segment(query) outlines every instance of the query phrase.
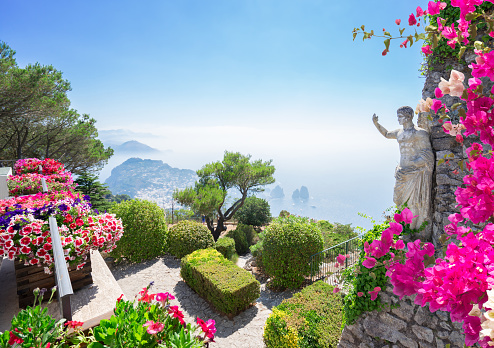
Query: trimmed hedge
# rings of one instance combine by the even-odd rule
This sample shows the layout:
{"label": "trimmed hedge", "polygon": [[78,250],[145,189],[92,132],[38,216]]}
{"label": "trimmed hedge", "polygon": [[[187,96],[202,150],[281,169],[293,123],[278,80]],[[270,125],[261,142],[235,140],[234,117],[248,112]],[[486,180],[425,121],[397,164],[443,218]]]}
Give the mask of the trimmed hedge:
{"label": "trimmed hedge", "polygon": [[135,199],[113,204],[109,211],[117,216],[116,217],[121,219],[124,229],[124,234],[117,243],[116,249],[110,253],[118,261],[124,258],[131,262],[139,262],[159,256],[163,254],[168,232],[164,216],[164,212],[156,203],[144,200]]}
{"label": "trimmed hedge", "polygon": [[184,220],[170,228],[168,238],[168,252],[178,258],[182,258],[195,250],[204,249],[216,246],[212,235],[208,228],[197,222]]}
{"label": "trimmed hedge", "polygon": [[230,260],[235,253],[235,242],[232,238],[226,237],[222,237],[224,238],[219,238],[217,242],[216,243],[216,250],[218,250],[225,258]]}
{"label": "trimmed hedge", "polygon": [[279,305],[273,308],[273,311],[266,321],[263,337],[267,348],[286,348],[291,347],[295,348],[300,347],[309,348],[329,348],[336,347],[341,337],[343,316],[343,302],[340,294],[333,294],[333,287],[322,281],[319,281],[305,288],[291,298],[285,300]]}
{"label": "trimmed hedge", "polygon": [[285,218],[278,218],[265,229],[262,254],[262,263],[267,274],[273,277],[271,285],[275,287],[289,288],[293,289],[298,288],[303,284],[305,277],[310,275],[310,256],[315,254],[323,250],[323,238],[319,226],[307,218],[290,216]]}
{"label": "trimmed hedge", "polygon": [[256,280],[252,274],[236,265],[222,256],[217,250],[209,248],[204,250],[198,250],[184,257],[181,262],[181,275],[184,280],[191,288],[208,301],[220,312],[230,316],[234,316],[249,307],[260,295],[260,283]]}
{"label": "trimmed hedge", "polygon": [[240,255],[243,255],[249,252],[249,248],[253,243],[256,237],[256,233],[253,227],[249,225],[238,224],[235,230],[230,230],[226,236],[234,239],[236,252]]}

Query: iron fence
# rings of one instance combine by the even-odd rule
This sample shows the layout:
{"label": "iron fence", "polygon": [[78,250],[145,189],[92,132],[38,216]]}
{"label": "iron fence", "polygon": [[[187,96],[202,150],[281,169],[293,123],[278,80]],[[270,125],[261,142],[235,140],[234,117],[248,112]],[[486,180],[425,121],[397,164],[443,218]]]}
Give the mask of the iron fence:
{"label": "iron fence", "polygon": [[11,167],[13,169],[14,167],[14,163],[15,165],[16,160],[0,160],[0,167]]}
{"label": "iron fence", "polygon": [[[351,239],[326,249],[310,257],[311,277],[311,281],[313,281],[328,278],[326,281],[332,285],[339,285],[339,277],[345,269],[352,266],[358,262],[360,252],[358,248],[360,237],[358,236]],[[336,261],[339,254],[346,255],[343,266]]]}

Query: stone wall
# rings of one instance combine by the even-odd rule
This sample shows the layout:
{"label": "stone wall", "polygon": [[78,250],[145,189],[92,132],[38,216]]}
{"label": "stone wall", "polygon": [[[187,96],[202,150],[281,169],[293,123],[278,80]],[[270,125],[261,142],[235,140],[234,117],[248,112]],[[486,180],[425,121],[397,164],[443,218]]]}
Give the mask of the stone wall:
{"label": "stone wall", "polygon": [[380,294],[382,302],[391,305],[400,304],[397,308],[391,308],[365,313],[352,325],[347,325],[343,331],[341,339],[337,347],[344,348],[445,348],[448,343],[452,347],[463,347],[464,337],[461,323],[452,323],[447,312],[437,311],[431,314],[428,308],[413,304],[414,297],[405,297],[400,301],[398,297],[392,293],[390,285],[387,290]]}

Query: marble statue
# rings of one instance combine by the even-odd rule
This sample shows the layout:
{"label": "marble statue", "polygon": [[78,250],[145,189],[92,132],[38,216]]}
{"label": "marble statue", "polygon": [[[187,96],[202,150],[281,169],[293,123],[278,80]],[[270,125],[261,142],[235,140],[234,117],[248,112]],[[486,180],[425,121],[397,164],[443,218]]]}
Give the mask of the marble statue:
{"label": "marble statue", "polygon": [[417,218],[413,219],[412,223],[410,227],[415,229],[420,227],[422,223],[426,220],[430,222],[432,175],[434,167],[434,157],[428,132],[425,130],[414,125],[413,120],[414,112],[411,107],[405,106],[397,109],[398,122],[403,128],[388,132],[378,121],[378,117],[375,113],[372,118],[374,124],[380,133],[388,139],[397,139],[400,151],[400,162],[395,171],[395,179],[394,194],[393,201],[399,207],[406,203],[408,207]]}

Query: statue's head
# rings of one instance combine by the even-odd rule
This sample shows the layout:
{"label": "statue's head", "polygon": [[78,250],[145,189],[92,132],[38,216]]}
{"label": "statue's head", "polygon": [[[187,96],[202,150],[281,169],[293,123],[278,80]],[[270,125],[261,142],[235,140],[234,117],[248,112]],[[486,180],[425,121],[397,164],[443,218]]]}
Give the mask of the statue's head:
{"label": "statue's head", "polygon": [[414,111],[411,107],[407,106],[402,106],[404,107],[400,107],[397,111],[398,120],[400,125],[402,125],[406,122],[404,121],[412,121],[412,120],[414,116]]}

